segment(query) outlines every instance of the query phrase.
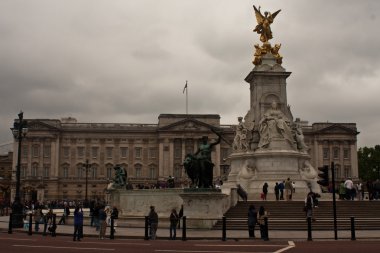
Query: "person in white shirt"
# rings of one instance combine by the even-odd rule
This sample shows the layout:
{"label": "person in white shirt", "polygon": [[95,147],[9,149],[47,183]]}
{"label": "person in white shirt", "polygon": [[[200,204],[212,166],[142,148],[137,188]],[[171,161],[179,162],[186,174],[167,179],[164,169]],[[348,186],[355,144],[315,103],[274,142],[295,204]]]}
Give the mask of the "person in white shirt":
{"label": "person in white shirt", "polygon": [[353,181],[352,182],[351,178],[347,178],[347,179],[344,183],[344,185],[346,189],[346,193],[348,197],[348,199],[353,200],[354,200],[355,191]]}

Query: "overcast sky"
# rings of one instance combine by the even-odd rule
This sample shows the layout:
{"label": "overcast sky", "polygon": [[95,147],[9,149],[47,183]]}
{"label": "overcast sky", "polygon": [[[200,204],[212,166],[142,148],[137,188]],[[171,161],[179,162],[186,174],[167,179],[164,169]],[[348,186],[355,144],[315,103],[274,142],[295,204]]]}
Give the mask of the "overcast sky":
{"label": "overcast sky", "polygon": [[189,84],[189,113],[221,114],[221,124],[236,124],[238,116],[244,116],[249,108],[249,85],[243,80],[252,69],[253,45],[259,42],[259,36],[251,31],[256,25],[252,5],[260,5],[263,11],[282,10],[272,24],[273,38],[270,43],[282,43],[283,67],[293,73],[287,80],[288,101],[294,116],[313,123],[322,122],[358,123],[358,147],[380,144],[379,132],[380,128],[380,32],[380,0],[328,0],[256,0],[77,0],[0,0],[0,144],[13,140],[10,129],[19,111],[23,109],[25,118],[60,118],[70,116],[81,122],[157,123],[159,113],[186,113],[185,96],[182,92],[187,79]]}

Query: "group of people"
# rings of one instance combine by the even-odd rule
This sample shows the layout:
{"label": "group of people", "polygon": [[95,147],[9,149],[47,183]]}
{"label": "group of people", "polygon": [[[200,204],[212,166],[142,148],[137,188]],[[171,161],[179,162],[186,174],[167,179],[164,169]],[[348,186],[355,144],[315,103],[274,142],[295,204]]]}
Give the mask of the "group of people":
{"label": "group of people", "polygon": [[270,213],[265,210],[264,206],[260,206],[259,211],[257,212],[254,205],[250,205],[248,211],[248,226],[249,238],[251,239],[255,238],[255,229],[256,225],[259,225],[261,239],[265,240],[263,241],[267,241],[269,240],[268,233],[268,228],[267,221],[269,214]]}
{"label": "group of people", "polygon": [[[180,228],[180,221],[183,216],[183,205],[182,205],[180,210],[177,214],[177,210],[174,208],[172,209],[170,214],[169,217],[169,222],[170,240],[176,240],[176,232],[177,228]],[[158,215],[156,211],[154,206],[150,206],[150,211],[148,215],[149,235],[150,239],[155,240],[158,226]]]}
{"label": "group of people", "polygon": [[[276,182],[274,186],[274,191],[276,199],[277,200],[292,200],[292,196],[295,191],[295,182],[290,180],[290,178],[287,178],[287,180]],[[269,184],[266,182],[263,184],[261,198],[262,200],[266,200],[267,198]]]}
{"label": "group of people", "polygon": [[117,207],[115,206],[111,207],[100,203],[90,207],[90,218],[91,216],[90,226],[94,226],[97,232],[98,230],[99,232],[99,237],[100,239],[104,239],[105,237],[107,226],[111,226],[111,217],[114,221],[114,232],[116,232],[117,220],[119,216],[119,212]]}
{"label": "group of people", "polygon": [[370,200],[376,200],[380,199],[380,180],[378,179],[374,181],[367,181],[365,185],[361,182],[354,183],[351,178],[347,178],[346,180],[342,180],[339,185],[338,194],[339,192],[339,199],[344,200],[353,200],[357,199],[360,200],[364,200],[365,198],[365,192],[368,192],[368,197],[366,197]]}

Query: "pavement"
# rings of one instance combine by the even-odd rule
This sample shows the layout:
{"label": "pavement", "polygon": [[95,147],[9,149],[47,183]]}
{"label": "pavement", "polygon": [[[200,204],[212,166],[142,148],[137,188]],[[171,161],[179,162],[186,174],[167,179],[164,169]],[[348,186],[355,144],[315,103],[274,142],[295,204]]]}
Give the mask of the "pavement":
{"label": "pavement", "polygon": [[[308,239],[308,235],[307,231],[277,230],[269,230],[269,236],[270,240],[295,241],[305,241]],[[187,229],[186,234],[187,240],[222,240],[222,230],[204,229]],[[145,231],[144,227],[124,227],[118,226],[116,228],[115,239],[144,239]],[[356,230],[355,232],[356,240],[380,240],[380,230]],[[248,230],[226,230],[226,240],[244,240],[248,239]],[[334,240],[335,236],[334,231],[312,231],[312,240]],[[73,225],[58,225],[56,230],[57,236],[72,236],[74,229]],[[0,216],[0,233],[8,233],[9,216]],[[93,227],[85,225],[84,228],[84,237],[98,237],[99,232]],[[157,234],[157,239],[169,239],[169,227],[158,227]],[[351,230],[343,230],[337,232],[338,239],[351,240]],[[182,229],[177,229],[177,240],[182,240]],[[28,233],[28,231],[24,229],[14,229],[13,233]],[[258,239],[260,235],[259,228],[256,226],[255,234]],[[42,232],[35,233],[33,229],[32,235],[42,235]],[[109,239],[110,229],[108,226],[106,233]],[[40,230],[44,227],[40,225]]]}

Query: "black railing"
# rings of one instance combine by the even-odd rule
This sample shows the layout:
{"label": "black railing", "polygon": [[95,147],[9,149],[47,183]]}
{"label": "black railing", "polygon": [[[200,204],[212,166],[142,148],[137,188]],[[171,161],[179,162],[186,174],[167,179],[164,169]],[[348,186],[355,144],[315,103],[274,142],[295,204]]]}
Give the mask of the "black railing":
{"label": "black railing", "polygon": [[[24,230],[28,235],[39,234],[45,236],[49,234],[55,238],[57,227],[56,214],[53,214],[52,218],[48,221],[44,218],[44,222],[35,222],[33,214],[24,215],[24,225],[23,229],[13,228],[12,219],[13,214],[9,214],[8,229],[8,233],[11,234],[15,231],[19,232]],[[209,224],[219,222],[223,222],[220,230],[221,233],[219,238],[224,242],[228,239],[229,223],[234,220],[229,220],[224,216],[220,219],[196,219],[192,218],[190,219],[183,215],[182,220],[182,227],[178,231],[182,232],[181,240],[185,241],[189,239],[188,235],[188,231],[205,231],[205,229],[198,230],[193,222],[205,222]],[[132,227],[124,225],[120,221],[117,227],[113,217],[110,217],[107,227],[109,227],[109,239],[114,239],[119,236],[122,237],[127,237],[126,233],[123,235],[122,228],[127,229]],[[148,216],[144,217],[136,217],[136,219],[144,220],[144,226],[143,224],[144,231],[140,238],[147,240],[151,239],[149,220]],[[313,229],[312,227],[313,221],[311,217],[307,217],[307,241],[313,241],[312,234]],[[350,217],[350,224],[351,240],[356,240],[355,217]],[[266,230],[264,234],[269,238],[269,225],[268,219],[265,219],[265,228]],[[96,227],[96,224],[88,224],[83,227]],[[64,231],[60,234],[72,234],[71,231],[64,233]],[[37,229],[39,225],[43,226],[41,230]],[[139,237],[138,233],[133,235],[133,237]],[[189,229],[188,222],[193,224]],[[120,228],[120,231],[116,232],[115,228]],[[64,226],[73,226],[71,225],[59,225],[59,227]],[[214,231],[219,229],[209,229],[209,231]],[[92,232],[88,235],[95,235],[97,234]],[[134,228],[143,228],[138,226]],[[217,238],[218,236],[208,238]],[[248,225],[247,230],[248,232]]]}

